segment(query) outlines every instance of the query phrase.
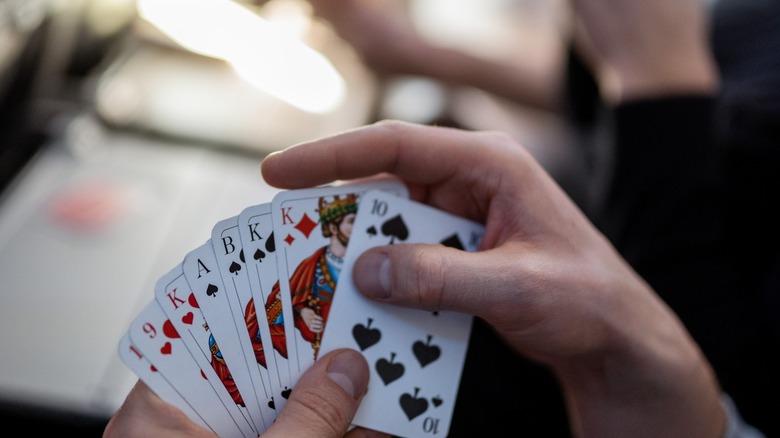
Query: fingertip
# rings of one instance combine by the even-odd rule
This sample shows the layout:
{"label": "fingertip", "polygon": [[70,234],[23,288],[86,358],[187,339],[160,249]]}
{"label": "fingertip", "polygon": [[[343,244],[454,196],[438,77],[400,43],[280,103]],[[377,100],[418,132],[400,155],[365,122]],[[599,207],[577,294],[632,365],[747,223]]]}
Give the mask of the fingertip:
{"label": "fingertip", "polygon": [[381,300],[389,297],[392,286],[392,268],[390,258],[387,253],[380,251],[375,251],[369,250],[358,258],[355,263],[353,271],[353,279],[358,290],[366,296],[370,298]]}
{"label": "fingertip", "polygon": [[352,399],[359,400],[366,393],[368,386],[369,374],[369,368],[367,362],[363,356],[356,351],[348,349],[343,349],[332,352],[326,368],[326,373],[330,379],[345,391]]}
{"label": "fingertip", "polygon": [[277,157],[281,154],[282,151],[276,151],[269,154],[263,158],[260,164],[260,173],[264,181],[273,186],[278,186],[279,182],[275,175],[275,162],[277,161]]}

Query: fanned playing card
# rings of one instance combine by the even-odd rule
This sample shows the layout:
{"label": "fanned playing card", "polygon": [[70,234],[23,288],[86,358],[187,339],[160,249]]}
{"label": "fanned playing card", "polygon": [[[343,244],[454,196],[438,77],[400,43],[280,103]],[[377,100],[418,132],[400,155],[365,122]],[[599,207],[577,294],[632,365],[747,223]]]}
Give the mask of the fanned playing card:
{"label": "fanned playing card", "polygon": [[118,350],[121,360],[154,392],[163,400],[175,406],[194,422],[203,427],[216,433],[206,422],[204,418],[200,415],[182,393],[174,387],[171,383],[141,352],[130,340],[128,332],[121,338]]}
{"label": "fanned playing card", "polygon": [[274,300],[278,294],[281,298],[288,357],[293,386],[300,374],[316,360],[327,321],[331,303],[338,282],[344,254],[349,241],[353,221],[362,195],[366,190],[377,189],[390,192],[397,196],[408,196],[406,186],[396,179],[373,182],[288,191],[277,194],[272,201],[272,219],[276,245],[277,263],[279,282],[268,298]]}
{"label": "fanned playing card", "polygon": [[174,326],[157,301],[152,300],[141,312],[132,323],[128,331],[131,343],[153,364],[196,410],[215,433],[222,437],[250,438],[256,436],[249,422],[236,412],[233,402],[226,403],[219,393],[223,387],[208,378],[209,368],[201,368],[185,345],[179,331]]}
{"label": "fanned playing card", "polygon": [[[169,320],[169,324],[178,334],[183,344],[217,395],[221,404],[249,436],[257,436],[256,425],[247,411],[243,395],[234,381],[232,371],[224,359],[218,339],[212,332],[204,316],[197,299],[185,277],[181,262],[159,279],[155,286],[155,297],[157,303]],[[250,387],[249,395],[254,394]],[[131,339],[137,344],[131,333]],[[149,358],[155,364],[154,358]]]}
{"label": "fanned playing card", "polygon": [[446,311],[431,312],[388,305],[367,299],[356,290],[352,279],[354,260],[367,249],[381,245],[411,243],[439,244],[459,250],[476,251],[484,233],[482,225],[382,191],[370,191],[363,195],[350,240],[337,290],[331,306],[328,327],[321,345],[321,354],[344,347],[360,350],[369,362],[371,373],[368,391],[354,419],[353,424],[407,438],[447,435],[457,394],[473,319],[471,315]]}
{"label": "fanned playing card", "polygon": [[[238,322],[234,319],[229,289],[224,284],[211,240],[186,253],[181,265],[184,276],[199,306],[211,336],[208,339],[213,363],[222,365],[215,368],[225,381],[232,379],[238,392],[234,397],[241,412],[250,417],[259,434],[271,426],[276,413],[269,406],[265,388],[255,388],[242,345],[242,335],[246,338],[247,327],[243,317]],[[258,371],[255,363],[253,370]],[[260,380],[261,385],[268,384]]]}
{"label": "fanned playing card", "polygon": [[238,224],[238,215],[220,221],[213,227],[211,240],[225,289],[230,313],[236,327],[238,340],[251,377],[257,398],[265,403],[263,414],[266,421],[266,427],[270,427],[276,415],[273,384],[271,376],[277,376],[276,362],[267,358],[266,345],[271,345],[270,339],[264,341],[261,333],[268,331],[264,309],[260,300],[260,313],[257,312],[249,281],[245,254],[242,244]]}
{"label": "fanned playing card", "polygon": [[271,293],[278,282],[278,275],[276,259],[276,245],[271,214],[271,203],[265,203],[245,208],[238,217],[238,225],[245,257],[245,265],[259,325],[259,329],[272,386],[274,393],[273,399],[277,413],[281,411],[292,388],[285,335],[281,298],[277,292],[272,298]]}

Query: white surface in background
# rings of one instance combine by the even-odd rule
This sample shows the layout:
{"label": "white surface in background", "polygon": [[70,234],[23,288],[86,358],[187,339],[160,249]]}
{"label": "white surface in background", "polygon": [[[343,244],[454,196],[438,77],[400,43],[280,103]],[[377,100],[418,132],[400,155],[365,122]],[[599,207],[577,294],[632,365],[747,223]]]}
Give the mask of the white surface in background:
{"label": "white surface in background", "polygon": [[[153,296],[154,282],[188,252],[208,238],[213,225],[219,220],[239,213],[245,206],[270,201],[276,191],[263,183],[259,171],[260,156],[233,156],[217,150],[178,145],[105,132],[87,119],[72,124],[64,144],[50,144],[33,162],[0,203],[0,333],[0,371],[0,398],[5,401],[100,416],[110,415],[121,403],[137,377],[118,360],[117,345],[133,317]],[[101,214],[95,222],[83,217],[56,214],[61,203],[75,200],[81,202],[93,200]],[[99,194],[109,194],[102,203]]]}

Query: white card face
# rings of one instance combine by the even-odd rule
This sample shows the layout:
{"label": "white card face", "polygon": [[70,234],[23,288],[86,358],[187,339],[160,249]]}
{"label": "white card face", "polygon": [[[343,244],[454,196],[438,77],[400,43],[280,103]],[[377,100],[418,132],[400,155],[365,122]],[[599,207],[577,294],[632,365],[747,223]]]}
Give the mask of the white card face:
{"label": "white card face", "polygon": [[[211,240],[210,240],[186,254],[181,264],[184,276],[199,306],[211,334],[209,347],[214,348],[213,342],[217,342],[219,353],[211,353],[212,362],[221,364],[222,368],[215,368],[221,377],[232,379],[240,395],[240,400],[234,398],[243,415],[251,419],[257,433],[265,431],[271,425],[275,415],[267,404],[269,400],[259,401],[241,343],[240,331],[246,332],[246,326],[242,320],[239,327],[233,316],[228,288],[224,284]],[[271,412],[267,421],[263,416],[266,412]]]}
{"label": "white card face", "polygon": [[[219,398],[221,403],[248,436],[256,436],[255,426],[244,404],[243,396],[233,378],[232,370],[228,367],[221,350],[221,344],[217,342],[218,338],[214,335],[201,310],[200,305],[187,280],[182,269],[182,263],[178,265],[159,279],[155,287],[155,296],[157,303],[181,337],[183,343]],[[255,393],[250,390],[249,394]]]}
{"label": "white card face", "polygon": [[239,231],[244,252],[247,276],[253,300],[260,309],[257,313],[261,338],[273,390],[276,412],[280,412],[284,405],[292,387],[285,334],[281,297],[278,292],[272,296],[271,292],[279,280],[276,259],[276,245],[274,237],[270,203],[246,207],[238,217]]}
{"label": "white card face", "polygon": [[408,196],[406,187],[400,181],[392,180],[379,182],[287,191],[277,194],[272,201],[272,219],[276,245],[278,275],[287,347],[293,386],[297,379],[316,359],[329,314],[331,302],[339,277],[344,255],[361,195],[367,190],[376,189],[388,191],[398,196]]}
{"label": "white card face", "polygon": [[134,320],[128,332],[131,342],[170,382],[202,417],[212,430],[220,436],[249,438],[254,435],[248,423],[230,414],[229,410],[234,404],[225,404],[217,392],[218,386],[212,385],[205,372],[196,362],[177,331],[156,300],[149,303]]}
{"label": "white card face", "polygon": [[257,397],[260,402],[266,429],[271,426],[276,416],[273,387],[269,375],[277,375],[275,361],[267,361],[264,341],[260,330],[269,331],[265,317],[264,306],[260,306],[261,311],[258,316],[252,294],[247,270],[245,253],[242,246],[238,225],[238,216],[219,221],[213,228],[211,241],[225,289],[232,318],[236,327],[239,342]]}
{"label": "white card face", "polygon": [[368,391],[354,419],[353,424],[407,438],[447,435],[457,394],[473,319],[471,315],[447,311],[429,312],[378,303],[363,297],[355,288],[351,273],[355,259],[367,249],[382,245],[405,243],[438,243],[468,251],[476,251],[484,233],[484,226],[382,191],[371,191],[363,195],[331,311],[327,331],[322,342],[322,353],[345,347],[360,350],[370,364],[371,374]]}
{"label": "white card face", "polygon": [[179,409],[190,419],[204,428],[208,430],[214,431],[194,409],[178,390],[175,389],[167,379],[141,352],[137,347],[132,344],[127,333],[120,340],[118,351],[120,358],[126,366],[156,394],[163,400]]}

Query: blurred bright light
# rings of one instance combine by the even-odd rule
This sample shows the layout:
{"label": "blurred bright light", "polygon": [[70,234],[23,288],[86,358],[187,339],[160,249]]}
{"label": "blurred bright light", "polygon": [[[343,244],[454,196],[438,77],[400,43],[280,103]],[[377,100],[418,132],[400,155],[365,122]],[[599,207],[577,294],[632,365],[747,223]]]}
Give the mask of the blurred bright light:
{"label": "blurred bright light", "polygon": [[230,64],[239,76],[261,90],[302,110],[314,113],[325,113],[337,107],[345,97],[345,81],[326,57],[310,47],[284,33],[256,14],[231,0],[136,0],[140,16],[152,24],[178,44],[195,53],[223,60]]}

